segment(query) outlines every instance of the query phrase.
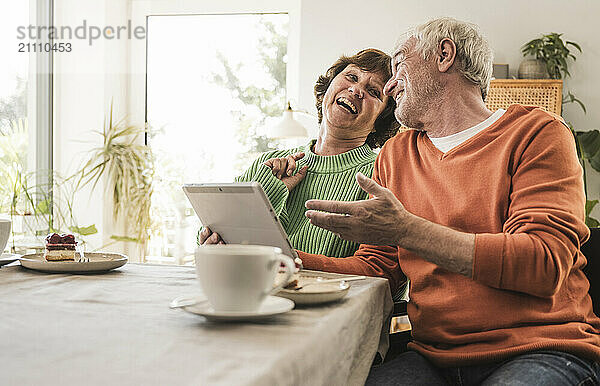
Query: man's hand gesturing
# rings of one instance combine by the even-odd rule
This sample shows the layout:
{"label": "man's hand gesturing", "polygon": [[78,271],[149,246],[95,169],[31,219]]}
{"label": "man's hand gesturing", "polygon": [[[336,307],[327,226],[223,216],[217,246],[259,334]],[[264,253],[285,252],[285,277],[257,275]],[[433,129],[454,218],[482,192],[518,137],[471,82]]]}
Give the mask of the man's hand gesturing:
{"label": "man's hand gesturing", "polygon": [[361,173],[357,173],[356,179],[360,187],[373,197],[367,200],[350,202],[319,200],[308,200],[305,205],[308,210],[306,214],[312,224],[331,231],[344,239],[362,243],[377,245],[398,245],[407,228],[411,215],[394,195],[391,191],[381,186]]}

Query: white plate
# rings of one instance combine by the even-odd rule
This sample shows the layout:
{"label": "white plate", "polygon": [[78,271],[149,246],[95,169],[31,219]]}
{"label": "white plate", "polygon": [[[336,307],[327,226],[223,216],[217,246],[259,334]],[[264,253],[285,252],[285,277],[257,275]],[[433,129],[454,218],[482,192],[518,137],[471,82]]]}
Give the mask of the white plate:
{"label": "white plate", "polygon": [[[350,287],[349,283],[344,282],[312,284],[298,290],[290,289],[282,289],[275,295],[289,299],[300,305],[312,305],[336,301],[341,299],[346,296]],[[302,271],[294,277],[298,281],[297,286],[303,286],[309,283],[313,283],[323,279],[341,278],[342,274],[334,276],[330,274],[322,273],[311,273]]]}
{"label": "white plate", "polygon": [[275,296],[268,296],[256,312],[249,312],[215,311],[206,300],[200,298],[199,302],[188,306],[180,307],[184,310],[194,314],[203,316],[209,320],[216,321],[245,321],[258,320],[271,317],[277,315],[288,312],[294,308],[294,302],[288,299]]}
{"label": "white plate", "polygon": [[349,283],[328,283],[324,284],[315,284],[299,290],[292,290],[282,289],[275,295],[289,299],[300,305],[318,304],[331,302],[339,300],[346,296],[350,287]]}
{"label": "white plate", "polygon": [[17,260],[18,260],[21,255],[18,254],[4,253],[0,255],[0,266],[2,266],[13,262]]}
{"label": "white plate", "polygon": [[45,272],[62,273],[84,273],[108,271],[122,266],[127,263],[128,258],[124,255],[115,253],[103,252],[85,252],[85,256],[89,258],[90,262],[62,261],[46,261],[43,253],[30,254],[24,255],[20,258],[21,265],[26,268]]}

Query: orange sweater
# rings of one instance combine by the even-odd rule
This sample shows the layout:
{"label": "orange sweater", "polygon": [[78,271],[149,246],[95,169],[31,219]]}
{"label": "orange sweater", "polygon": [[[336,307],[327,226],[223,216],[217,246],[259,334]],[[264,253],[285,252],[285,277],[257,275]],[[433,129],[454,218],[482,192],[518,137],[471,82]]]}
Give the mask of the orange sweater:
{"label": "orange sweater", "polygon": [[581,269],[587,262],[579,249],[590,233],[584,223],[584,194],[581,168],[577,159],[572,134],[559,118],[533,107],[513,105],[492,125],[445,154],[438,150],[423,132],[411,131],[400,133],[386,143],[376,160],[374,178],[394,193],[408,211],[436,223],[476,235],[472,278],[466,277],[443,269],[401,248],[362,245],[354,256],[343,259],[331,259],[324,256],[300,254],[306,268],[374,275],[388,278],[393,289],[403,278],[394,265],[396,256],[401,270],[411,281],[408,312],[413,328],[413,342],[409,346],[440,366],[460,366],[497,361],[525,352],[544,349],[559,350],[600,361],[600,320],[593,314],[591,300],[588,294],[589,283]]}

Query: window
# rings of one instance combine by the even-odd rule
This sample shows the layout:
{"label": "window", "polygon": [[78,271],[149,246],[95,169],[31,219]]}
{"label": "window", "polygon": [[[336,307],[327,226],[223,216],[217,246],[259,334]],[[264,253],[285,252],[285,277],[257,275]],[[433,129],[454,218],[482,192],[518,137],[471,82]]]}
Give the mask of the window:
{"label": "window", "polygon": [[152,208],[153,223],[147,260],[154,262],[186,263],[192,261],[199,222],[181,189],[182,183],[215,182],[230,182],[244,171],[261,152],[276,148],[281,144],[268,140],[264,129],[281,117],[286,99],[286,77],[288,14],[268,14],[186,15],[148,16],[146,112],[149,129],[147,142],[156,156]]}
{"label": "window", "polygon": [[35,243],[35,233],[47,232],[49,218],[49,201],[45,200],[50,193],[49,186],[52,161],[52,53],[36,51],[27,43],[45,45],[47,37],[36,40],[28,40],[17,33],[19,27],[26,29],[30,26],[50,26],[52,18],[52,0],[37,1],[24,1],[6,2],[0,15],[0,32],[3,37],[0,47],[3,57],[0,63],[0,151],[0,215],[13,219],[12,236],[8,245],[13,251],[20,251]]}

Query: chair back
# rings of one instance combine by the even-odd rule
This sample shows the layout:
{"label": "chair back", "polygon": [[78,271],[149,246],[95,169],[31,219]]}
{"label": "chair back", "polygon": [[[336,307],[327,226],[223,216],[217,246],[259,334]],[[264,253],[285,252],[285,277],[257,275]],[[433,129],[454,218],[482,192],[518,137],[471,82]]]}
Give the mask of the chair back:
{"label": "chair back", "polygon": [[600,240],[600,228],[596,227],[597,228],[590,228],[591,233],[588,241],[582,245],[581,250],[587,260],[587,264],[583,270],[587,277],[590,283],[590,288],[589,292],[592,299],[594,313],[598,316],[600,316]]}
{"label": "chair back", "polygon": [[548,79],[493,79],[490,84],[489,90],[485,102],[488,109],[495,111],[500,108],[505,109],[511,105],[516,103],[531,106],[538,106],[545,110],[561,116],[562,98],[562,92],[563,84],[562,80]]}

